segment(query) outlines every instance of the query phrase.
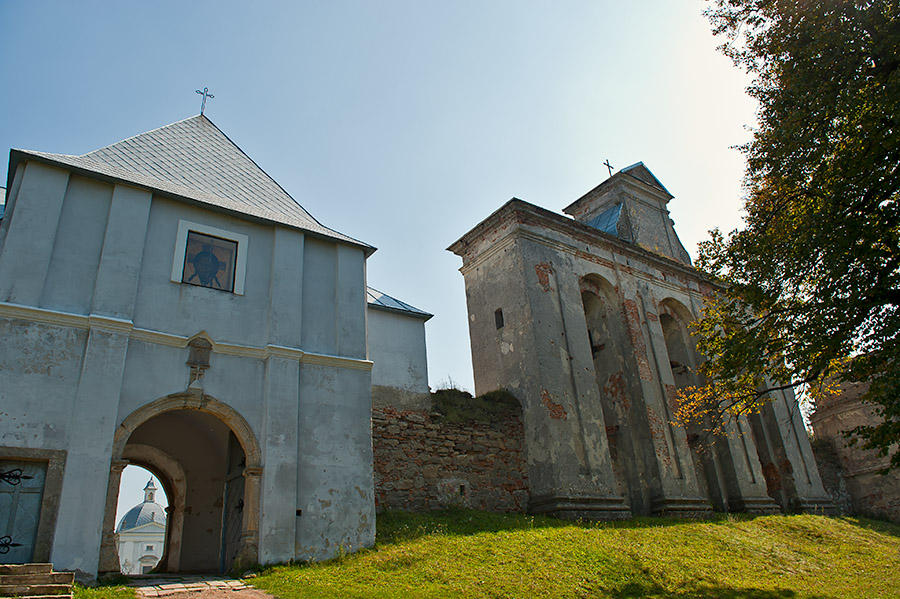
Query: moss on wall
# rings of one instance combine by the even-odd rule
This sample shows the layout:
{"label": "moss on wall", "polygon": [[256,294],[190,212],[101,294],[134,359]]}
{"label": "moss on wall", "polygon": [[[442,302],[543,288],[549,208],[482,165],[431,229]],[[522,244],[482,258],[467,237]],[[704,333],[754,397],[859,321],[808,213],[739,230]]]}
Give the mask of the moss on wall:
{"label": "moss on wall", "polygon": [[432,411],[440,416],[444,422],[458,424],[470,422],[478,422],[489,423],[505,417],[512,413],[520,413],[521,409],[519,402],[516,397],[506,390],[502,389],[493,391],[474,397],[470,393],[457,389],[451,388],[437,390],[431,394]]}

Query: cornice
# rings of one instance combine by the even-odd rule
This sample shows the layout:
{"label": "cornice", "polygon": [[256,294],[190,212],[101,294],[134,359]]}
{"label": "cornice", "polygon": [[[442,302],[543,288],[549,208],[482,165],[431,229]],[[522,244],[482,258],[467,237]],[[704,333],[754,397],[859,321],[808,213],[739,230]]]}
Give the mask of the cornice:
{"label": "cornice", "polygon": [[[190,337],[137,327],[129,320],[95,314],[83,315],[5,302],[0,302],[0,317],[4,317],[84,330],[94,330],[123,335],[135,340],[173,348],[186,348]],[[371,370],[373,365],[371,360],[310,352],[294,347],[272,344],[263,347],[212,341],[212,353],[265,360],[270,357],[286,359],[308,364],[358,370]]]}
{"label": "cornice", "polygon": [[100,330],[108,332],[124,334],[129,334],[134,327],[133,322],[129,320],[95,314],[88,315],[88,328],[94,330]]}
{"label": "cornice", "polygon": [[304,353],[300,363],[313,365],[337,367],[348,369],[363,370],[371,370],[374,363],[370,360],[366,360],[332,355],[322,354]]}
{"label": "cornice", "polygon": [[[459,270],[470,268],[465,262],[464,254],[466,249],[475,243],[475,239],[497,229],[510,220],[514,222],[514,228],[519,229],[529,226],[519,216],[535,219],[542,225],[593,246],[607,246],[626,256],[643,261],[663,270],[676,271],[683,275],[715,287],[717,284],[695,268],[666,257],[654,253],[635,245],[624,242],[616,237],[593,228],[568,217],[555,213],[530,203],[514,198],[490,215],[447,249],[464,258],[464,266]],[[492,249],[488,248],[470,261],[475,262],[481,254]]]}
{"label": "cornice", "polygon": [[[613,270],[627,270],[629,275],[658,287],[666,288],[672,291],[694,295],[703,296],[700,291],[684,285],[680,285],[668,280],[654,276],[639,269],[617,262],[612,259],[588,252],[583,249],[560,240],[539,233],[530,229],[519,227],[515,227],[502,237],[495,241],[475,258],[459,269],[464,276],[485,263],[519,239],[528,240],[574,256],[581,260],[585,260],[583,254],[589,253],[593,261]],[[686,275],[698,282],[709,283],[694,271],[689,271]]]}

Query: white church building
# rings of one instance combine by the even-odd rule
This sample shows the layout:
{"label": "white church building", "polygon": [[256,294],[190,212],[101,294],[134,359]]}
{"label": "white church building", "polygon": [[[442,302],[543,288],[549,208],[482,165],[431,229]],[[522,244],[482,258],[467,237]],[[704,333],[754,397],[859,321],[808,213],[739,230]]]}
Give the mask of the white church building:
{"label": "white church building", "polygon": [[151,478],[144,488],[144,498],[142,502],[129,509],[121,519],[116,529],[116,537],[121,573],[128,575],[140,575],[150,573],[160,560],[165,541],[166,517],[165,507],[155,501],[157,489]]}
{"label": "white church building", "polygon": [[[5,213],[0,224],[0,439],[0,471],[25,473],[30,477],[4,491],[23,499],[0,506],[0,536],[8,535],[15,544],[0,562],[52,561],[57,570],[76,570],[86,577],[120,570],[115,514],[121,472],[128,463],[145,467],[158,477],[169,500],[168,530],[157,569],[164,571],[227,571],[242,564],[324,559],[373,544],[375,528],[371,426],[372,383],[426,392],[424,321],[431,316],[366,287],[366,260],[376,248],[322,225],[207,118],[201,114],[79,156],[20,150],[10,151]],[[367,315],[378,326],[367,331]]]}

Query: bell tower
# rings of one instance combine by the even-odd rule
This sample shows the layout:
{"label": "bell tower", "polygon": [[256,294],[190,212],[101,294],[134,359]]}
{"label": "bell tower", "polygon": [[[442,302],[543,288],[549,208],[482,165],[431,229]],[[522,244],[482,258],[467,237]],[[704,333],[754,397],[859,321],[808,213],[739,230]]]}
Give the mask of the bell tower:
{"label": "bell tower", "polygon": [[619,171],[563,210],[577,221],[617,237],[622,240],[690,266],[690,258],[674,230],[674,225],[666,205],[674,197],[641,161]]}
{"label": "bell tower", "polygon": [[157,489],[154,484],[152,479],[150,479],[147,484],[144,488],[144,503],[155,503],[155,494]]}

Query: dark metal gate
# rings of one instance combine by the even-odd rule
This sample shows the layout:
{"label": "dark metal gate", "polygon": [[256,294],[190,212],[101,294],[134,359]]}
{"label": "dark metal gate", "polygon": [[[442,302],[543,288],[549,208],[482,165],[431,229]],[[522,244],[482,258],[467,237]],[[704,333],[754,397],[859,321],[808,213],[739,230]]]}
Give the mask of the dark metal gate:
{"label": "dark metal gate", "polygon": [[26,563],[32,561],[41,508],[41,503],[46,473],[46,463],[39,462],[0,460],[0,564],[9,564]]}

